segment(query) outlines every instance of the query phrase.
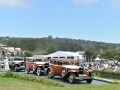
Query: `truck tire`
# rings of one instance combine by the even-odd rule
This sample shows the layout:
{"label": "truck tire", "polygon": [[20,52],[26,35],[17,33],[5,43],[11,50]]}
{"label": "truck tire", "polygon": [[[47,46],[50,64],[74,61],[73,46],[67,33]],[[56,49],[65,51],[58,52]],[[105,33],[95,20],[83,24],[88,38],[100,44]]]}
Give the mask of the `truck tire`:
{"label": "truck tire", "polygon": [[63,68],[61,72],[62,79],[63,78],[64,78],[65,75],[67,70],[64,68]]}
{"label": "truck tire", "polygon": [[48,72],[48,78],[51,79],[55,76],[52,76],[52,73],[50,69]]}
{"label": "truck tire", "polygon": [[41,68],[39,67],[37,67],[36,73],[39,77],[41,74]]}
{"label": "truck tire", "polygon": [[88,80],[86,80],[88,84],[89,82],[89,85],[92,81],[92,79],[87,79]]}
{"label": "truck tire", "polygon": [[71,84],[73,84],[75,81],[75,74],[74,73],[70,73],[68,79]]}

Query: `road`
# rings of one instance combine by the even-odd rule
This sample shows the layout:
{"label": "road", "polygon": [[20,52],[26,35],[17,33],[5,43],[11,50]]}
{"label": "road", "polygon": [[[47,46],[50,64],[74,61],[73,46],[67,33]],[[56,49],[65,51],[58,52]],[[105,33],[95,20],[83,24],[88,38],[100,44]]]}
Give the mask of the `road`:
{"label": "road", "polygon": [[[85,85],[98,85],[111,84],[106,82],[95,80],[93,80],[91,84],[87,84],[86,81],[77,81],[73,84],[71,84],[66,80],[64,80],[60,77],[54,77],[52,80],[58,81],[64,85],[65,86],[72,86]],[[34,74],[30,73],[26,75],[31,75],[37,77],[45,78],[48,79],[48,77],[43,75],[42,76],[38,76]],[[17,72],[19,73],[26,74],[25,72]]]}

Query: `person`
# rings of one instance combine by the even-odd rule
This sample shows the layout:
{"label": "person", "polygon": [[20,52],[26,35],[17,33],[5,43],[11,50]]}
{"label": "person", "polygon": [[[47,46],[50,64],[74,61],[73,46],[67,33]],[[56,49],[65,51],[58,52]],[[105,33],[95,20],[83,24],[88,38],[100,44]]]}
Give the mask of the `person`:
{"label": "person", "polygon": [[8,57],[6,56],[4,60],[5,70],[5,71],[9,71],[10,70],[9,65]]}

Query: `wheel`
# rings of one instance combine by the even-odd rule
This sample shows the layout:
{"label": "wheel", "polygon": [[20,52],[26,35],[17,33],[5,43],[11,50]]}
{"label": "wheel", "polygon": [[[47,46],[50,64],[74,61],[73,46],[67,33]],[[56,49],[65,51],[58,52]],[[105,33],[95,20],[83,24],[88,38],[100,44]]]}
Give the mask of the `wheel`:
{"label": "wheel", "polygon": [[25,69],[25,73],[28,74],[30,72],[28,68],[26,67]]}
{"label": "wheel", "polygon": [[38,67],[36,73],[39,77],[41,74],[41,69],[42,68]]}
{"label": "wheel", "polygon": [[18,67],[16,64],[14,67],[13,65],[12,71],[17,72],[18,71],[17,67]]}
{"label": "wheel", "polygon": [[51,79],[55,76],[52,76],[52,73],[50,69],[48,72],[48,78]]}
{"label": "wheel", "polygon": [[15,65],[14,70],[16,73],[17,71],[16,66]]}
{"label": "wheel", "polygon": [[73,84],[75,80],[75,74],[74,73],[70,73],[69,76],[68,80],[69,80],[70,83]]}
{"label": "wheel", "polygon": [[1,67],[4,68],[4,66]]}
{"label": "wheel", "polygon": [[64,77],[66,73],[66,69],[64,67],[61,72],[62,79]]}
{"label": "wheel", "polygon": [[87,79],[87,81],[86,79],[87,83],[91,83],[92,81],[92,79]]}

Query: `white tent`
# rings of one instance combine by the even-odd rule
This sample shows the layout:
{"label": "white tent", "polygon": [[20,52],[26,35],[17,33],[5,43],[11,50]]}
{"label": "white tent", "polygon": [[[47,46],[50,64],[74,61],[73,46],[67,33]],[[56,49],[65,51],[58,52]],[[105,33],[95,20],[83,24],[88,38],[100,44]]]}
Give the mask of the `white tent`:
{"label": "white tent", "polygon": [[65,51],[58,51],[56,52],[45,56],[48,58],[68,58],[71,59],[69,58],[77,60],[79,56],[79,55],[73,52]]}
{"label": "white tent", "polygon": [[33,58],[36,59],[45,59],[45,56],[47,55],[34,55]]}
{"label": "white tent", "polygon": [[102,59],[101,60],[98,56],[95,60],[96,61],[101,61]]}

